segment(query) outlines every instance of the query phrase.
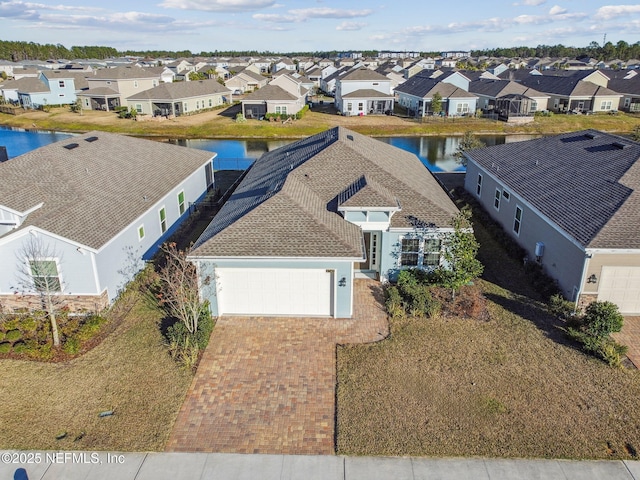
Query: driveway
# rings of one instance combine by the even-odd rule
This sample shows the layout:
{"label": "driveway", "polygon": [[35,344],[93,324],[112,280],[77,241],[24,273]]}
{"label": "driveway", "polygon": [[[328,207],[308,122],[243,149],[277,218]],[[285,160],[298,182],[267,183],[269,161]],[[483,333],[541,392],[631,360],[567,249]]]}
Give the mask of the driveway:
{"label": "driveway", "polygon": [[347,320],[319,318],[224,317],[218,320],[167,445],[167,451],[291,454],[333,454],[335,429],[336,344],[374,342],[388,336],[388,324],[382,301],[382,293],[379,282],[357,278],[355,282],[354,318]]}
{"label": "driveway", "polygon": [[633,363],[636,368],[640,368],[640,316],[628,316],[624,318],[623,328],[620,332],[612,334],[612,337],[619,343],[628,347],[627,356],[629,360]]}

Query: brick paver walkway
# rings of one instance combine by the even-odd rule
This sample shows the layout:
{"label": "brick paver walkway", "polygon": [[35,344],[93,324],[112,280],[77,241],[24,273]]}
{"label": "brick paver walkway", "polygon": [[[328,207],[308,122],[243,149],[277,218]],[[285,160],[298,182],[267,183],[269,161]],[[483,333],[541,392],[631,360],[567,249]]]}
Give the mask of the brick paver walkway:
{"label": "brick paver walkway", "polygon": [[380,284],[374,280],[356,279],[354,287],[354,318],[348,320],[316,318],[223,317],[219,319],[180,412],[167,446],[167,451],[297,454],[334,454],[334,440],[336,368],[336,344],[374,342],[388,336],[388,322],[382,305]]}
{"label": "brick paver walkway", "polygon": [[627,346],[628,348],[627,356],[631,362],[635,365],[636,368],[640,368],[640,317],[637,316],[633,317],[625,317],[624,320],[622,332],[612,334],[612,336],[617,342]]}

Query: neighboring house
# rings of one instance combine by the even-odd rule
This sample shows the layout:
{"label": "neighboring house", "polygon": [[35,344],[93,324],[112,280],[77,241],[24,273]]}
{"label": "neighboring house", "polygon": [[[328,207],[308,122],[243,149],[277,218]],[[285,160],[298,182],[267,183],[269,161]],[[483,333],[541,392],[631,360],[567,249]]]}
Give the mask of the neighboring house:
{"label": "neighboring house", "polygon": [[324,92],[328,94],[335,94],[337,80],[348,72],[350,71],[350,67],[342,67],[338,69],[331,67],[325,67],[326,71],[331,71],[333,72],[325,76],[324,75],[325,70],[323,70],[323,76],[320,81],[320,89]]}
{"label": "neighboring house", "polygon": [[196,113],[200,111],[232,103],[232,92],[216,80],[200,80],[187,82],[163,83],[158,86],[131,96],[127,98],[127,104],[129,108],[133,107],[140,114],[156,116],[177,116]]}
{"label": "neighboring house", "polygon": [[442,263],[442,233],[451,231],[451,220],[458,210],[447,194],[415,155],[339,126],[264,154],[249,170],[230,198],[194,245],[190,258],[197,264],[202,280],[202,297],[209,301],[213,315],[248,315],[271,316],[289,315],[352,318],[354,305],[353,279],[357,276],[368,276],[384,280],[395,279],[402,268],[435,268]]}
{"label": "neighboring house", "polygon": [[338,111],[345,115],[361,115],[389,113],[393,111],[394,98],[391,92],[391,80],[385,76],[372,70],[362,67],[348,72],[336,79],[335,106]]}
{"label": "neighboring house", "polygon": [[82,99],[83,109],[92,110],[101,110],[110,111],[118,107],[126,105],[126,98],[159,85],[162,80],[162,73],[156,69],[149,71],[140,67],[132,66],[122,66],[118,67],[96,70],[93,75],[87,77],[88,89],[77,95]]}
{"label": "neighboring house", "polygon": [[475,150],[465,153],[468,160],[464,187],[481,202],[486,210],[526,252],[529,262],[538,262],[547,274],[556,279],[565,297],[583,306],[594,300],[606,300],[614,302],[624,314],[640,314],[640,197],[640,144],[621,137],[593,130],[587,130]]}
{"label": "neighboring house", "polygon": [[589,80],[583,80],[576,76],[529,75],[521,80],[522,84],[549,95],[548,109],[557,112],[574,112],[578,113],[591,112],[606,112],[617,109],[622,95]]}
{"label": "neighboring house", "polygon": [[255,60],[252,65],[254,65],[257,69],[259,74],[267,74],[270,72],[271,66],[271,61],[265,58],[260,58],[256,60]]}
{"label": "neighboring house", "polygon": [[40,70],[36,68],[20,67],[16,66],[13,70],[13,80],[19,80],[23,78],[38,78],[40,74]]}
{"label": "neighboring house", "polygon": [[41,308],[36,293],[21,288],[17,274],[23,245],[33,236],[48,247],[53,257],[42,259],[63,288],[59,294],[71,310],[83,309],[100,310],[115,299],[123,285],[129,280],[122,272],[140,264],[143,257],[148,258],[189,213],[189,206],[202,197],[213,183],[212,164],[214,153],[126,136],[94,131],[43,147],[0,164],[0,302],[5,310],[27,307]]}
{"label": "neighboring house", "polygon": [[241,100],[241,105],[243,115],[248,119],[261,119],[268,113],[282,115],[292,115],[297,113],[305,106],[306,94],[301,96],[292,93],[277,85],[270,84],[253,92]]}
{"label": "neighboring house", "polygon": [[173,83],[176,79],[175,73],[169,68],[165,66],[155,66],[151,67],[145,67],[145,69],[149,74],[153,75],[157,75],[162,83]]}
{"label": "neighboring house", "polygon": [[269,83],[269,85],[275,85],[279,86],[290,93],[298,97],[302,97],[303,102],[306,102],[306,98],[309,90],[303,83],[302,77],[295,77],[291,75],[287,74],[283,74],[274,77]]}
{"label": "neighboring house", "polygon": [[415,117],[423,117],[433,114],[432,103],[433,95],[437,93],[442,97],[441,112],[446,115],[454,116],[475,114],[477,97],[460,86],[461,81],[458,76],[446,74],[441,75],[442,81],[438,78],[432,78],[432,75],[422,72],[410,78],[396,88],[395,92],[398,97],[398,104],[406,108],[409,115]]}
{"label": "neighboring house", "polygon": [[610,78],[608,88],[622,95],[618,107],[619,110],[631,113],[636,113],[640,112],[640,74],[635,70],[622,70],[620,71],[607,71],[606,73]]}
{"label": "neighboring house", "polygon": [[[532,117],[536,111],[542,110],[546,110],[549,96],[516,82],[505,80],[491,80],[479,79],[470,83],[469,92],[477,96],[478,100],[477,107],[482,110],[484,114],[497,114],[504,120],[515,117]],[[500,100],[507,100],[508,96],[507,107],[505,110],[505,103]],[[508,107],[515,107],[510,110]]]}
{"label": "neighboring house", "polygon": [[268,78],[247,69],[245,69],[224,82],[225,86],[232,90],[235,94],[242,94],[247,92],[251,92],[260,88],[262,88],[268,84]]}
{"label": "neighboring house", "polygon": [[57,70],[51,71],[46,70],[41,73],[38,79],[44,86],[44,90],[37,82],[31,82],[31,87],[19,88],[17,92],[20,104],[27,109],[38,108],[48,105],[69,105],[75,103],[77,98],[77,94],[88,87],[84,72],[64,71]]}
{"label": "neighboring house", "polygon": [[290,59],[285,57],[275,62],[274,63],[272,69],[272,74],[283,70],[289,72],[289,73],[297,71],[297,65]]}

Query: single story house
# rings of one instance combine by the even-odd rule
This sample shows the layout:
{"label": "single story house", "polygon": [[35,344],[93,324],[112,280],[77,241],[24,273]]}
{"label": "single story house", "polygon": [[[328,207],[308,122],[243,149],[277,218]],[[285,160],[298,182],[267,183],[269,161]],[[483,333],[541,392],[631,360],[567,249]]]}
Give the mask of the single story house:
{"label": "single story house", "polygon": [[259,119],[263,117],[268,113],[283,115],[290,115],[298,113],[305,105],[306,99],[306,93],[303,95],[297,95],[290,92],[278,85],[267,84],[268,85],[253,92],[241,100],[241,104],[242,114],[248,119]]}
{"label": "single story house", "polygon": [[0,164],[0,304],[5,311],[21,308],[40,308],[38,294],[22,285],[18,277],[20,271],[30,271],[30,265],[20,263],[24,246],[34,237],[48,253],[45,258],[33,260],[47,263],[46,268],[51,276],[57,277],[60,291],[55,294],[72,310],[100,310],[113,301],[144,258],[148,258],[189,214],[189,206],[202,197],[213,184],[212,162],[215,153],[120,135],[94,131],[42,147]]}
{"label": "single story house", "polygon": [[384,280],[395,279],[402,268],[436,268],[441,262],[442,234],[452,231],[450,221],[459,211],[436,180],[415,155],[400,149],[341,127],[336,127],[266,153],[254,163],[235,191],[194,245],[189,258],[196,263],[202,282],[201,296],[210,302],[212,315],[313,316],[348,318],[353,316],[353,278],[363,275]]}
{"label": "single story house", "polygon": [[395,92],[398,98],[398,104],[406,108],[410,116],[421,117],[433,114],[432,101],[434,96],[437,92],[441,97],[441,112],[449,116],[455,116],[475,114],[478,97],[456,84],[436,78],[419,73],[396,87]]}
{"label": "single story house", "polygon": [[[533,116],[536,111],[546,110],[549,96],[519,83],[507,80],[489,80],[480,78],[471,82],[468,90],[479,98],[477,106],[486,114],[494,114],[499,115],[501,119],[508,120],[513,116],[518,117]],[[504,108],[505,99],[508,106],[512,107],[514,98],[518,99],[516,108]]]}
{"label": "single story house", "polygon": [[200,80],[196,81],[169,83],[162,83],[155,87],[133,95],[125,99],[129,108],[134,107],[138,113],[155,116],[178,116],[193,113],[231,103],[232,99],[231,91],[216,80]]}
{"label": "single story house", "polygon": [[528,261],[539,263],[547,274],[556,280],[565,297],[583,306],[595,300],[607,300],[616,303],[623,314],[640,315],[640,143],[593,129],[570,133],[468,151],[465,189],[477,198],[487,211],[526,252]]}
{"label": "single story house", "polygon": [[268,83],[268,78],[261,75],[249,69],[245,69],[224,82],[225,86],[230,89],[236,94],[242,94],[248,92],[254,91],[267,85]]}

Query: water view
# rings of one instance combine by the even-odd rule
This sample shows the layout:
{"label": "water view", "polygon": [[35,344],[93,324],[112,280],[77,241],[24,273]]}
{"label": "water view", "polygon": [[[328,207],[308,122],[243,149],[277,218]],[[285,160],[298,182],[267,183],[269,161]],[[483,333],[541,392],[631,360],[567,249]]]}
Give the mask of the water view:
{"label": "water view", "polygon": [[35,149],[57,141],[63,140],[72,136],[71,134],[46,131],[28,131],[0,126],[0,146],[6,147],[7,155],[9,159],[23,154]]}
{"label": "water view", "polygon": [[[214,163],[214,168],[218,170],[244,170],[263,154],[295,141],[291,139],[281,140],[233,140],[182,139],[178,140],[168,140],[169,143],[218,153]],[[454,155],[457,150],[461,137],[384,137],[379,140],[415,154],[428,169],[433,172],[447,172],[464,171],[464,167],[458,164]],[[0,127],[0,146],[6,146],[9,159],[50,143],[69,138],[70,134],[54,132],[26,131]],[[503,136],[483,136],[479,138],[488,146],[525,140],[533,138],[529,135]]]}

